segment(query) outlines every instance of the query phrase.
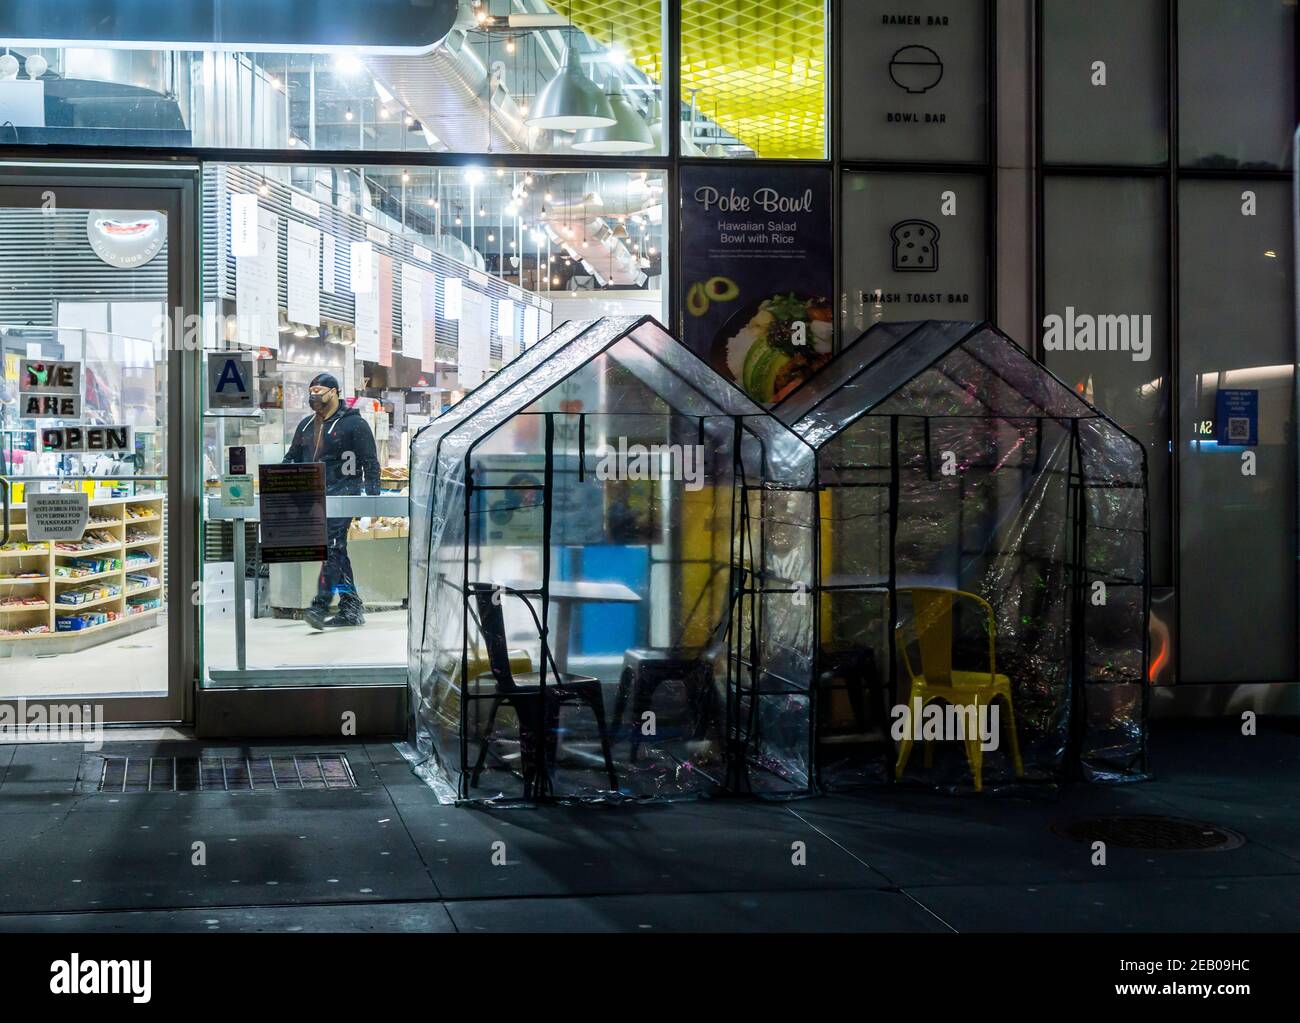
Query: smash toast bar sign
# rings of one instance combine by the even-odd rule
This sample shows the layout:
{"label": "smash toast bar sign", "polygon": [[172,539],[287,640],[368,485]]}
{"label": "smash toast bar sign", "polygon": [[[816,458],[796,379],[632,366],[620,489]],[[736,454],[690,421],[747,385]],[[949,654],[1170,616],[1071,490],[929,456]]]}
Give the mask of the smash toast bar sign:
{"label": "smash toast bar sign", "polygon": [[80,419],[82,415],[81,366],[79,362],[36,359],[23,359],[20,363],[19,393],[20,397],[20,419]]}

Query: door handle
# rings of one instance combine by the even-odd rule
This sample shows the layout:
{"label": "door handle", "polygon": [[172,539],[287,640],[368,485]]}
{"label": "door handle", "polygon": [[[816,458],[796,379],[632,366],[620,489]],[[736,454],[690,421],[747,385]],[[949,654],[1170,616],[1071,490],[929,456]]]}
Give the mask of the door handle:
{"label": "door handle", "polygon": [[0,527],[1,534],[0,539],[0,546],[8,543],[10,536],[10,485],[8,479],[0,478],[0,495],[2,495],[3,513],[3,523]]}

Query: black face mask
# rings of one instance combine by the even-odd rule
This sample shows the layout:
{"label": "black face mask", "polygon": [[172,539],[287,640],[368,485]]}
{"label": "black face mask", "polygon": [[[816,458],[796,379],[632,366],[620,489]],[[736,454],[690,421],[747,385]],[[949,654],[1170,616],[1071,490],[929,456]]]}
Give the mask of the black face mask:
{"label": "black face mask", "polygon": [[309,394],[309,407],[314,411],[319,411],[328,406],[325,395]]}

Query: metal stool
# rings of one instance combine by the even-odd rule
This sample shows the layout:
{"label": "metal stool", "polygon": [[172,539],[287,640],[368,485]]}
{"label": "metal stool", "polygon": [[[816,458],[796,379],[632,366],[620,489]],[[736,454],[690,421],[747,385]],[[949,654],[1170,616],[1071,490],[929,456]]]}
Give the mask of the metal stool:
{"label": "metal stool", "polygon": [[642,714],[651,707],[655,691],[665,681],[681,681],[688,691],[688,701],[696,722],[693,738],[704,738],[716,707],[716,695],[713,690],[712,666],[704,657],[704,651],[696,648],[632,648],[625,653],[613,718],[616,734],[621,726],[625,709],[630,697],[632,704],[632,720],[630,761],[635,761],[642,741],[639,723]]}

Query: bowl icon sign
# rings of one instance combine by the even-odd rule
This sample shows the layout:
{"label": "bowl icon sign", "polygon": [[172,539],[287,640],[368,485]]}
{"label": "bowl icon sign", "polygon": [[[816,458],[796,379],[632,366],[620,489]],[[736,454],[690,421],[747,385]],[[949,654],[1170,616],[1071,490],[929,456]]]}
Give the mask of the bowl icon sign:
{"label": "bowl icon sign", "polygon": [[894,83],[910,93],[924,93],[939,83],[943,74],[943,64],[937,53],[928,47],[921,45],[907,45],[896,51],[890,61],[889,70],[890,76]]}

